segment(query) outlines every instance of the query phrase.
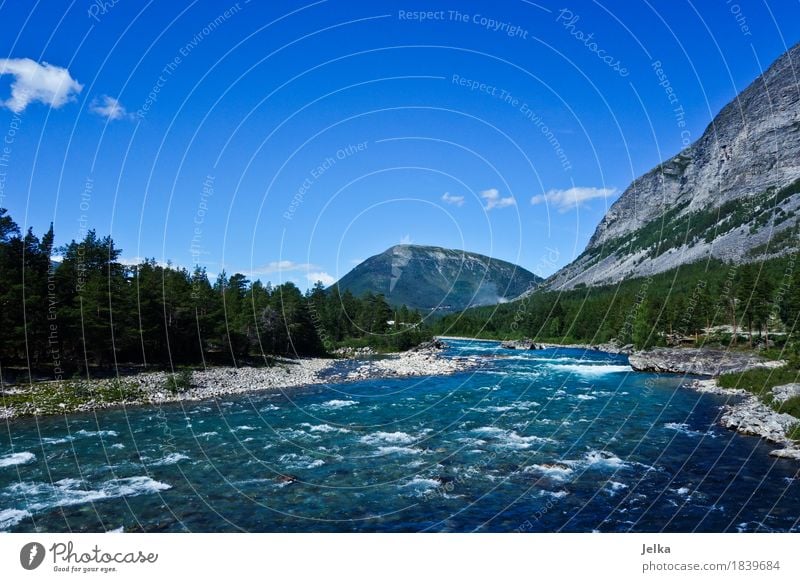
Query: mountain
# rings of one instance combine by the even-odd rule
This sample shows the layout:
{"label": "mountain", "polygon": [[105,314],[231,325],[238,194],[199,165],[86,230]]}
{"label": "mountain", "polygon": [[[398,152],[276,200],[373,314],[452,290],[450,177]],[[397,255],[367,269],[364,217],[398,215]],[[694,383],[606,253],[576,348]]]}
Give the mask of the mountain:
{"label": "mountain", "polygon": [[359,296],[365,293],[383,294],[391,305],[398,306],[403,305],[424,311],[436,310],[444,312],[459,311],[471,306],[498,304],[517,297],[542,281],[539,277],[517,265],[475,253],[429,246],[409,245],[397,245],[362,262],[338,281],[335,286]]}
{"label": "mountain", "polygon": [[800,50],[799,43],[783,55],[761,76],[721,110],[698,140],[675,156],[634,181],[608,211],[591,238],[585,251],[573,262],[548,279],[546,286],[551,289],[569,289],[579,284],[594,285],[615,283],[625,278],[646,276],[712,257],[728,261],[749,262],[787,254],[797,246],[797,215],[800,199]]}

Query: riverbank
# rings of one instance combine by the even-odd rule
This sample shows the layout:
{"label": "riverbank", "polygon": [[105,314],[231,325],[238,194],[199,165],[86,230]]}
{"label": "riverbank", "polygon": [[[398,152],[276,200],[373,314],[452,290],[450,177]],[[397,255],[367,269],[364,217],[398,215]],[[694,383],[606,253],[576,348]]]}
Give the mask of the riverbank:
{"label": "riverbank", "polygon": [[716,377],[722,374],[737,373],[755,369],[776,369],[785,366],[786,362],[782,360],[769,360],[753,353],[718,349],[681,347],[683,348],[654,348],[649,350],[633,352],[629,357],[629,362],[632,368],[637,371],[699,375]]}
{"label": "riverbank", "polygon": [[[756,396],[740,388],[725,388],[720,386],[715,378],[701,380],[693,380],[687,387],[700,392],[742,398],[738,402],[723,405],[723,413],[719,421],[722,426],[748,436],[756,436],[784,447],[770,451],[770,456],[800,460],[800,444],[786,435],[800,423],[800,419],[788,414],[776,411]],[[772,398],[780,401],[783,397],[793,398],[797,392],[787,395],[788,387],[797,385],[776,386],[772,390]]]}
{"label": "riverbank", "polygon": [[260,391],[276,391],[333,382],[352,381],[373,378],[399,378],[411,376],[446,375],[471,369],[481,364],[478,358],[443,358],[437,348],[425,348],[420,350],[388,355],[383,359],[359,362],[356,369],[343,376],[331,372],[334,366],[343,360],[314,358],[278,360],[273,367],[223,367],[172,374],[165,372],[151,372],[110,379],[74,380],[40,382],[29,385],[4,386],[0,394],[0,421],[24,416],[64,414],[127,406],[148,406],[187,401],[198,401]]}
{"label": "riverbank", "polygon": [[740,387],[722,387],[717,379],[725,374],[729,378],[742,378],[738,375],[756,370],[777,371],[788,365],[784,360],[769,360],[751,352],[686,347],[688,348],[656,348],[631,354],[628,361],[635,371],[707,376],[711,377],[703,380],[693,380],[688,387],[700,392],[738,398],[737,402],[726,404],[719,422],[721,426],[749,436],[756,436],[784,447],[770,452],[771,456],[800,460],[800,444],[788,436],[800,422],[798,418],[770,406],[773,401],[783,402],[796,396],[794,392],[788,394],[788,386],[774,386],[768,394],[759,396]]}

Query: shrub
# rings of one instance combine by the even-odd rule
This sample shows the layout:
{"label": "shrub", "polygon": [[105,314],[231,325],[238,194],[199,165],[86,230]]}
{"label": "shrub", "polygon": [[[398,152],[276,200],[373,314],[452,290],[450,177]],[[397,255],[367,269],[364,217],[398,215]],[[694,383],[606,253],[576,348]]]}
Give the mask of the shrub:
{"label": "shrub", "polygon": [[777,403],[775,404],[775,408],[778,412],[785,413],[789,414],[795,417],[800,418],[800,396],[796,396],[786,400],[785,402],[779,404]]}
{"label": "shrub", "polygon": [[183,369],[177,373],[168,375],[166,383],[166,388],[170,393],[175,394],[182,393],[188,390],[192,387],[192,371],[189,369]]}

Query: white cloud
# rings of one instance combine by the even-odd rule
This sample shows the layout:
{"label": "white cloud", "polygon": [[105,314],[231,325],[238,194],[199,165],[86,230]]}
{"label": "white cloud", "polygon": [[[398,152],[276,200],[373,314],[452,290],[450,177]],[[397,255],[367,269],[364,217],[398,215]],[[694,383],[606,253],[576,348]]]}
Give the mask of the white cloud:
{"label": "white cloud", "polygon": [[481,192],[480,195],[486,202],[485,210],[491,210],[495,208],[503,208],[516,205],[516,201],[513,196],[505,197],[501,197],[499,191],[493,188]]}
{"label": "white cloud", "polygon": [[323,285],[328,286],[332,285],[337,280],[327,272],[321,271],[319,272],[311,272],[306,274],[307,280],[313,284],[319,281],[323,283]]}
{"label": "white cloud", "polygon": [[14,80],[11,84],[11,96],[1,104],[16,113],[21,113],[31,102],[38,101],[44,103],[54,108],[59,108],[68,102],[74,100],[76,95],[82,90],[83,86],[71,77],[67,69],[44,63],[39,63],[27,58],[20,59],[0,59],[0,75],[10,74],[14,76]]}
{"label": "white cloud", "polygon": [[400,240],[400,244],[403,245],[408,245],[413,243],[413,239],[411,238],[410,234],[405,234],[407,235],[402,236]]}
{"label": "white cloud", "polygon": [[99,100],[95,99],[90,106],[90,110],[95,113],[110,120],[118,120],[128,116],[126,110],[117,99],[107,95],[103,95]]}
{"label": "white cloud", "polygon": [[452,195],[448,192],[445,192],[441,198],[443,202],[460,207],[464,204],[465,200],[464,196]]}
{"label": "white cloud", "polygon": [[542,195],[536,195],[531,200],[531,204],[538,204],[546,202],[553,205],[560,212],[565,212],[573,208],[581,207],[585,202],[594,199],[611,197],[617,193],[617,188],[575,187],[567,189],[553,189]]}

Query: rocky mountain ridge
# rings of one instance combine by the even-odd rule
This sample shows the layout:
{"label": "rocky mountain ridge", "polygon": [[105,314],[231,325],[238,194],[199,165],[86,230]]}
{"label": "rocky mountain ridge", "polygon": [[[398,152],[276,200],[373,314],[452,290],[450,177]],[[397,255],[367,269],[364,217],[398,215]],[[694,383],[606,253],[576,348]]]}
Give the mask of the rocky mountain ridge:
{"label": "rocky mountain ridge", "polygon": [[611,207],[591,238],[585,251],[574,261],[549,278],[546,285],[551,289],[568,289],[580,284],[593,285],[615,283],[625,278],[650,275],[711,257],[739,262],[781,255],[796,248],[797,213],[800,209],[800,47],[799,43],[784,54],[762,75],[719,112],[700,139],[667,161],[635,180]]}

